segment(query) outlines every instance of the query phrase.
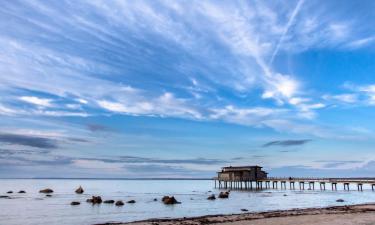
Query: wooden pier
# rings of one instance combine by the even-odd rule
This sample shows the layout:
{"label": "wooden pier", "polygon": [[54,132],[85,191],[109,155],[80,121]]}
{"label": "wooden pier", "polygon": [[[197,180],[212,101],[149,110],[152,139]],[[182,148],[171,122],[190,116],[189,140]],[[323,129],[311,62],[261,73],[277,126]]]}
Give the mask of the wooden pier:
{"label": "wooden pier", "polygon": [[254,166],[236,166],[222,167],[221,171],[219,171],[217,177],[214,178],[215,184],[215,188],[228,189],[245,189],[249,190],[256,189],[254,190],[263,189],[285,189],[289,188],[291,190],[315,190],[315,188],[319,188],[321,190],[325,190],[329,188],[334,191],[338,189],[338,185],[342,185],[343,190],[349,191],[351,187],[356,186],[357,191],[363,191],[363,186],[366,185],[370,186],[373,191],[375,190],[375,178],[323,178],[301,177],[268,177],[268,173],[262,170],[262,167],[256,165]]}
{"label": "wooden pier", "polygon": [[271,177],[254,180],[232,179],[224,179],[216,177],[214,179],[215,184],[215,188],[224,189],[254,190],[269,189],[276,189],[305,190],[314,190],[317,188],[321,190],[325,190],[329,188],[334,191],[337,190],[338,185],[342,185],[343,190],[349,191],[351,186],[355,185],[357,191],[363,191],[363,186],[366,185],[371,186],[373,192],[375,189],[375,178],[297,178],[293,177],[285,178],[275,177]]}

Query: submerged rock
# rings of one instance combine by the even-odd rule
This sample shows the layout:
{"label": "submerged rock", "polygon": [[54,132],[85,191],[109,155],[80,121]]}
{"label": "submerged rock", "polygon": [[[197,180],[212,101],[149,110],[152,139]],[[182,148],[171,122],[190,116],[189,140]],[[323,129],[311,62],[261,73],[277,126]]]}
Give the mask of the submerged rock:
{"label": "submerged rock", "polygon": [[90,199],[88,199],[85,201],[93,204],[101,204],[102,202],[102,200],[100,196],[92,196],[92,198]]}
{"label": "submerged rock", "polygon": [[39,193],[53,193],[54,191],[52,189],[48,188],[46,189],[40,190]]}
{"label": "submerged rock", "polygon": [[26,193],[26,191],[22,190],[21,190],[17,193]]}
{"label": "submerged rock", "polygon": [[168,205],[173,204],[179,204],[181,203],[177,201],[174,196],[164,196],[162,199],[163,203]]}
{"label": "submerged rock", "polygon": [[342,199],[337,199],[336,202],[346,202]]}
{"label": "submerged rock", "polygon": [[74,201],[70,203],[72,204],[70,205],[80,205],[80,202]]}
{"label": "submerged rock", "polygon": [[228,191],[226,192],[220,192],[219,196],[217,197],[220,198],[228,198],[229,196],[229,192]]}
{"label": "submerged rock", "polygon": [[7,194],[12,194],[14,192],[12,191],[8,191]]}
{"label": "submerged rock", "polygon": [[118,201],[116,201],[115,205],[118,206],[123,206],[124,204],[124,202],[120,200]]}
{"label": "submerged rock", "polygon": [[106,200],[104,201],[103,202],[103,203],[108,204],[113,204],[116,202],[113,200]]}
{"label": "submerged rock", "polygon": [[82,187],[80,186],[74,191],[78,194],[80,194],[84,193],[84,191]]}
{"label": "submerged rock", "polygon": [[130,203],[133,204],[137,202],[134,200],[131,200],[127,201],[127,203]]}
{"label": "submerged rock", "polygon": [[216,198],[214,194],[210,195],[207,199],[208,200],[215,200]]}

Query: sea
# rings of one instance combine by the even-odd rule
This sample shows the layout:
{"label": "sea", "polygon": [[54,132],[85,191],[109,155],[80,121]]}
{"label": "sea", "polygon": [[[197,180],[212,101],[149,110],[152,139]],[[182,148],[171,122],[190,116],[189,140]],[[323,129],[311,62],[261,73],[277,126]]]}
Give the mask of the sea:
{"label": "sea", "polygon": [[[363,191],[357,191],[355,186],[351,186],[351,191],[345,191],[338,185],[338,191],[331,191],[328,183],[325,191],[317,190],[303,190],[260,190],[256,191],[242,190],[231,190],[229,199],[206,200],[210,194],[217,194],[222,190],[214,189],[214,181],[210,180],[158,180],[72,179],[0,179],[0,195],[7,195],[11,198],[0,198],[0,225],[89,225],[110,222],[126,222],[157,218],[170,218],[191,217],[207,215],[242,213],[241,209],[246,209],[251,212],[255,212],[299,208],[320,207],[375,202],[375,195],[370,186],[364,185]],[[104,200],[120,200],[124,201],[135,200],[135,204],[126,203],[121,207],[110,204],[93,205],[85,201],[93,195],[99,195]],[[182,204],[172,205],[165,205],[161,202],[161,198],[166,195],[173,196]],[[54,190],[50,198],[38,191],[45,188],[50,188]],[[82,194],[76,194],[74,190],[80,186],[86,191]],[[69,205],[73,201],[80,201],[80,205],[75,206]],[[21,190],[26,190],[24,194],[16,193]],[[14,194],[7,194],[11,189]],[[335,201],[342,198],[344,202]],[[314,186],[319,188],[318,183]]]}

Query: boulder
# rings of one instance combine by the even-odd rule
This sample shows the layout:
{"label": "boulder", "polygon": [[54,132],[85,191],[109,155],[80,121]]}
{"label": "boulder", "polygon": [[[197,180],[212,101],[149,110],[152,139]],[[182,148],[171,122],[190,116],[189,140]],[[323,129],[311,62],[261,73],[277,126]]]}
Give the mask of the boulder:
{"label": "boulder", "polygon": [[216,198],[214,194],[210,195],[207,199],[208,200],[215,200]]}
{"label": "boulder", "polygon": [[118,201],[116,201],[115,205],[118,206],[123,206],[124,204],[124,202],[120,200]]}
{"label": "boulder", "polygon": [[346,202],[342,199],[337,199],[336,202]]}
{"label": "boulder", "polygon": [[164,196],[162,200],[164,204],[170,205],[173,204],[179,204],[181,203],[177,201],[174,196],[168,197],[170,196]]}
{"label": "boulder", "polygon": [[103,202],[103,203],[108,204],[113,204],[116,202],[113,200],[106,200],[104,201]]}
{"label": "boulder", "polygon": [[70,203],[72,204],[70,205],[80,205],[80,202],[74,201]]}
{"label": "boulder", "polygon": [[133,204],[137,202],[134,200],[131,200],[127,201],[127,203],[130,203]]}
{"label": "boulder", "polygon": [[46,189],[40,190],[39,193],[53,193],[54,191],[52,189],[48,188]]}
{"label": "boulder", "polygon": [[14,192],[12,191],[8,191],[7,194],[12,194]]}
{"label": "boulder", "polygon": [[80,194],[84,193],[84,191],[82,187],[80,186],[74,191],[78,194]]}
{"label": "boulder", "polygon": [[22,190],[21,190],[17,193],[26,193],[26,191]]}
{"label": "boulder", "polygon": [[220,198],[228,198],[229,196],[229,192],[220,192],[219,196],[217,197]]}
{"label": "boulder", "polygon": [[90,199],[88,199],[85,201],[93,204],[101,204],[102,202],[102,200],[100,196],[92,196],[92,198]]}

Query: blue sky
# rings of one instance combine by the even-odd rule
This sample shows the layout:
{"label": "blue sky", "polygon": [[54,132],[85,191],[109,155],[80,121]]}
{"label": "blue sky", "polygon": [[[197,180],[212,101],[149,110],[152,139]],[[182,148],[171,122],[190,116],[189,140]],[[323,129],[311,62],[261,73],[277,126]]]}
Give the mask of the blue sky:
{"label": "blue sky", "polygon": [[114,1],[5,1],[0,9],[0,177],[211,177],[220,166],[256,164],[264,166],[271,176],[371,176],[375,171],[375,76],[375,1],[259,1]]}

